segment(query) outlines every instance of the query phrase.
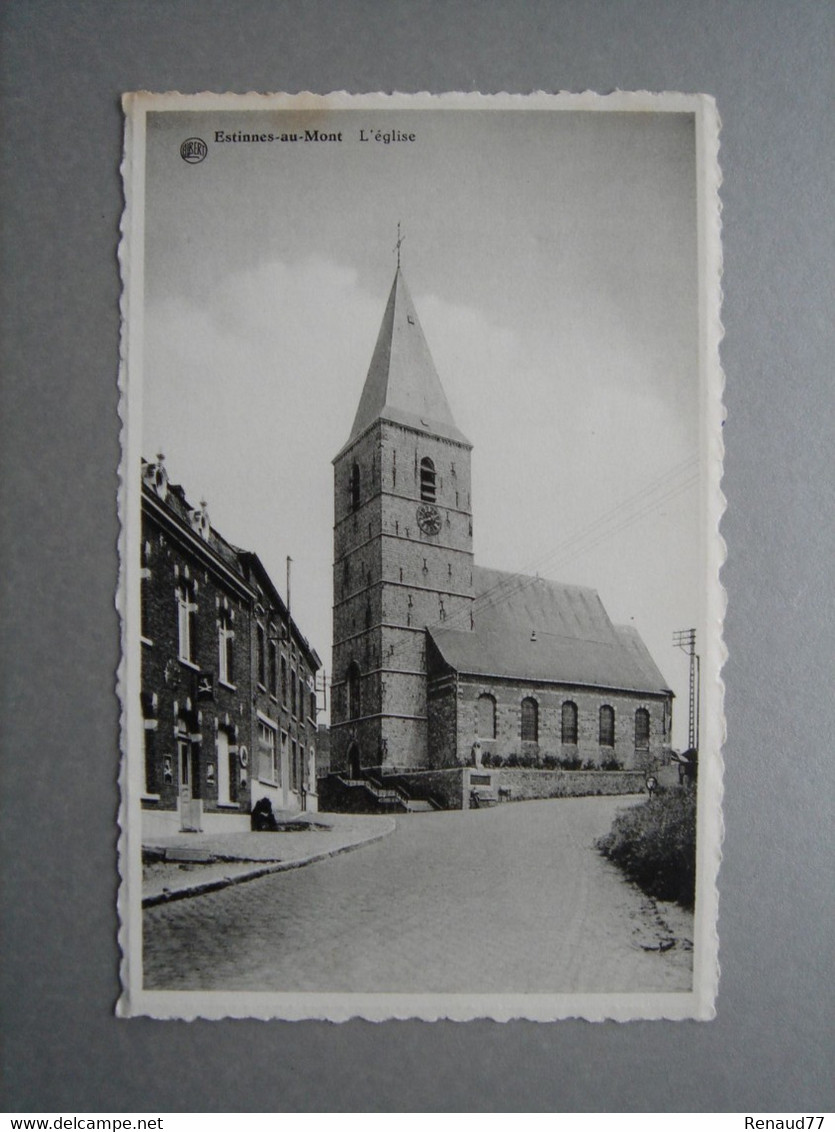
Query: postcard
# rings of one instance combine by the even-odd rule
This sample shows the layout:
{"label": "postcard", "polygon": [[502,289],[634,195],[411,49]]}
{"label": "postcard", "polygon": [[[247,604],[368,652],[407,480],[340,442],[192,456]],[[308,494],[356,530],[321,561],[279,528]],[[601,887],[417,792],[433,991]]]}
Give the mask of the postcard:
{"label": "postcard", "polygon": [[699,94],[138,94],[126,94],[122,268],[120,613],[122,618],[120,875],[121,1017],[293,1019],[711,1019],[718,987],[717,890],[722,824],[722,422],[719,119],[712,98]]}

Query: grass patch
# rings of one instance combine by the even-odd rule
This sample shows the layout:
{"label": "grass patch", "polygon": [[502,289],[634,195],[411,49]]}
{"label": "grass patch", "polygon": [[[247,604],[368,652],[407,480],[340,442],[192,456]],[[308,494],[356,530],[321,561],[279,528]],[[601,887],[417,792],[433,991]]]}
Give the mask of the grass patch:
{"label": "grass patch", "polygon": [[648,894],[663,900],[674,901],[689,909],[693,908],[695,900],[695,811],[696,805],[695,790],[688,788],[673,788],[618,814],[609,833],[597,840],[597,848]]}

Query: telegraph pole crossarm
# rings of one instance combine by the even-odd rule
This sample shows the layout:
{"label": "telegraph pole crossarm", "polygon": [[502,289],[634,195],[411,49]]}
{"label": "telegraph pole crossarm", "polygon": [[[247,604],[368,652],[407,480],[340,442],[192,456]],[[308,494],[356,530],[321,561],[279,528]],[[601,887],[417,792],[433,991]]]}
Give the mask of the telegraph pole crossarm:
{"label": "telegraph pole crossarm", "polygon": [[690,659],[688,747],[689,750],[698,750],[698,740],[699,690],[700,659],[695,650],[696,644],[696,629],[687,629],[675,631],[673,635],[673,645],[686,653]]}

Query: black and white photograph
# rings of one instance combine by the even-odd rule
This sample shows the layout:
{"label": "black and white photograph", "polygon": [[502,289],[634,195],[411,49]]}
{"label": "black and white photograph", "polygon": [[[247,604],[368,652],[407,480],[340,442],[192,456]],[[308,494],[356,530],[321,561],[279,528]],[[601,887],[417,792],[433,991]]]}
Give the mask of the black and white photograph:
{"label": "black and white photograph", "polygon": [[120,876],[121,1015],[165,1018],[710,1019],[718,983],[716,919],[722,795],[722,412],[718,118],[711,98],[697,95],[154,95],[125,95],[121,418],[120,573],[122,734]]}

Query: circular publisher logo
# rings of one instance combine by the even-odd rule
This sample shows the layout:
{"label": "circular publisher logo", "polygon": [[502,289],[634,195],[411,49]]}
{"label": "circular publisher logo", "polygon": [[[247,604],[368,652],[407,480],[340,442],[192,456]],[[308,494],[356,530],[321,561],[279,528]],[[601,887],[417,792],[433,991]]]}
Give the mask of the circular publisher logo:
{"label": "circular publisher logo", "polygon": [[190,164],[196,164],[201,162],[206,158],[208,150],[205,141],[198,137],[191,137],[182,142],[180,149],[180,155],[183,160]]}

